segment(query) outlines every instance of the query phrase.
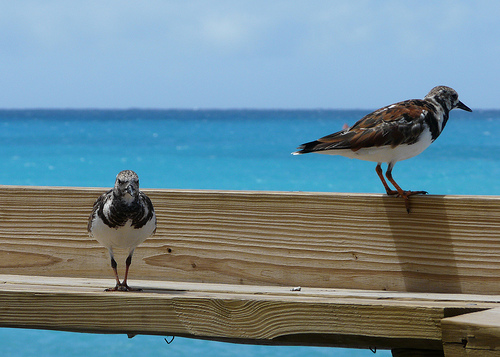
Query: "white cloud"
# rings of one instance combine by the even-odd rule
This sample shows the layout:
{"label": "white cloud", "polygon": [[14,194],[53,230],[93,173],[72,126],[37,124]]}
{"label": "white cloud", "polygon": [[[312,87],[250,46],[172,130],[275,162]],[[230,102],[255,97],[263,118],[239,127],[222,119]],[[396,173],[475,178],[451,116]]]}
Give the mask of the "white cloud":
{"label": "white cloud", "polygon": [[70,1],[0,0],[0,49],[3,55],[3,83],[10,91],[0,100],[0,106],[29,106],[36,101],[36,106],[245,106],[343,106],[374,106],[381,101],[361,105],[355,96],[376,96],[383,92],[396,91],[408,81],[419,88],[414,92],[424,92],[436,82],[467,81],[472,89],[478,79],[493,86],[487,93],[495,93],[498,71],[495,58],[500,54],[500,32],[495,10],[500,7],[496,2],[436,1],[402,2],[393,0],[379,1],[222,1],[168,1],[164,0],[132,1]]}

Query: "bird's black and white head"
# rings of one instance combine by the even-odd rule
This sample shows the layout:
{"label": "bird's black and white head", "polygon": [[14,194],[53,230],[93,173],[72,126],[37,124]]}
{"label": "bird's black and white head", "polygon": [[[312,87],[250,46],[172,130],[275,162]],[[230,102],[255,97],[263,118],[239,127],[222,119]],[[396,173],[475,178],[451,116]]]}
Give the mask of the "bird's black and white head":
{"label": "bird's black and white head", "polygon": [[445,86],[438,86],[431,89],[424,99],[439,104],[443,108],[445,112],[448,112],[455,108],[458,108],[467,111],[472,112],[472,110],[458,99],[458,93],[453,89],[449,87]]}
{"label": "bird's black and white head", "polygon": [[133,171],[129,170],[125,170],[118,173],[113,190],[114,195],[128,203],[134,202],[139,195],[139,180],[138,175]]}

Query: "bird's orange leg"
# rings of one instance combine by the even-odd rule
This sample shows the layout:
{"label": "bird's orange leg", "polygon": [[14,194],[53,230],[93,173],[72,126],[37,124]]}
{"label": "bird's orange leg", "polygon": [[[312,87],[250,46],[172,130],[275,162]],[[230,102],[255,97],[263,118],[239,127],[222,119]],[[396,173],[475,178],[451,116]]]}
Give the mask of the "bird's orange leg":
{"label": "bird's orange leg", "polygon": [[408,213],[410,213],[410,206],[409,197],[413,195],[420,194],[427,194],[427,192],[425,191],[406,191],[402,190],[400,186],[396,183],[392,176],[392,172],[393,164],[389,164],[386,172],[386,176],[389,181],[393,184],[396,189],[398,193],[398,196],[402,197],[405,201],[405,206]]}
{"label": "bird's orange leg", "polygon": [[105,289],[105,291],[139,291],[143,289],[138,289],[132,288],[127,285],[127,281],[128,273],[131,262],[133,251],[130,253],[126,261],[126,267],[125,276],[123,282],[120,282],[117,270],[117,264],[114,258],[112,251],[110,251],[111,261],[111,266],[113,270],[115,277],[116,283],[115,287],[111,288]]}
{"label": "bird's orange leg", "polygon": [[130,291],[140,291],[143,289],[132,288],[127,285],[127,280],[129,269],[131,264],[133,251],[132,251],[127,258],[126,262],[126,266],[125,275],[123,282],[121,284],[121,289],[119,290]]}
{"label": "bird's orange leg", "polygon": [[115,276],[116,284],[114,288],[110,288],[104,290],[106,291],[118,291],[121,285],[118,274],[117,269],[117,264],[112,253],[110,251],[111,259],[111,266],[113,270]]}
{"label": "bird's orange leg", "polygon": [[384,178],[381,166],[381,163],[378,163],[376,167],[376,171],[385,188],[388,195],[394,195],[398,194],[398,191],[392,190],[390,188]]}

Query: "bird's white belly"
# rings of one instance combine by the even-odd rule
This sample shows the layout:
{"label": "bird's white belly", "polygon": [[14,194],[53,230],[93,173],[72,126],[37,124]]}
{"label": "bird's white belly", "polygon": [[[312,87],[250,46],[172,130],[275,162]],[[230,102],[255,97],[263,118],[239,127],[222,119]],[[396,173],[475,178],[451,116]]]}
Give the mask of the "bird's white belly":
{"label": "bird's white belly", "polygon": [[421,153],[432,143],[432,139],[430,131],[426,129],[421,135],[419,140],[415,143],[410,145],[406,144],[402,144],[395,147],[386,146],[362,148],[357,151],[353,151],[349,149],[339,150],[318,151],[318,153],[333,155],[338,155],[368,161],[384,163],[392,162],[393,163],[411,158]]}
{"label": "bird's white belly", "polygon": [[135,248],[153,234],[155,227],[155,218],[151,219],[146,225],[138,229],[131,226],[132,221],[130,220],[123,226],[115,228],[111,228],[108,226],[97,216],[92,225],[92,236],[100,243],[108,249],[113,249],[115,248],[131,250]]}

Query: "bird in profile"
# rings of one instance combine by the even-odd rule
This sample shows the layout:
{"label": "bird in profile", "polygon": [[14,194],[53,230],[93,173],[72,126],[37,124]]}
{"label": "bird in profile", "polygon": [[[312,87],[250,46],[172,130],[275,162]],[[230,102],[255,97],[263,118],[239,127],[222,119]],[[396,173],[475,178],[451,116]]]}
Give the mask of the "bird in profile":
{"label": "bird in profile", "polygon": [[[128,274],[135,248],[155,233],[157,222],[153,205],[149,197],[139,190],[139,179],[137,174],[130,170],[124,170],[117,174],[114,188],[103,194],[95,201],[88,223],[88,231],[91,236],[108,249],[111,260],[111,266],[114,272],[116,283],[114,288],[106,289],[106,291],[130,291],[141,290],[129,287],[127,283]],[[128,253],[124,280],[120,282],[117,270],[117,264],[114,258],[114,248],[125,249]]]}
{"label": "bird in profile", "polygon": [[[409,197],[416,194],[426,194],[426,191],[406,191],[401,188],[392,177],[392,171],[396,162],[411,158],[423,152],[440,135],[448,120],[450,111],[455,107],[472,113],[472,110],[458,99],[458,93],[448,86],[437,86],[432,89],[423,100],[417,99],[403,101],[379,109],[363,117],[352,126],[314,141],[306,143],[298,147],[298,151],[291,153],[295,155],[313,152],[322,154],[337,155],[368,161],[377,162],[376,171],[388,195],[395,195],[403,197],[408,214],[410,211],[410,204]],[[381,166],[382,163],[387,163],[388,167],[385,176],[395,189],[391,189],[385,180]]]}

